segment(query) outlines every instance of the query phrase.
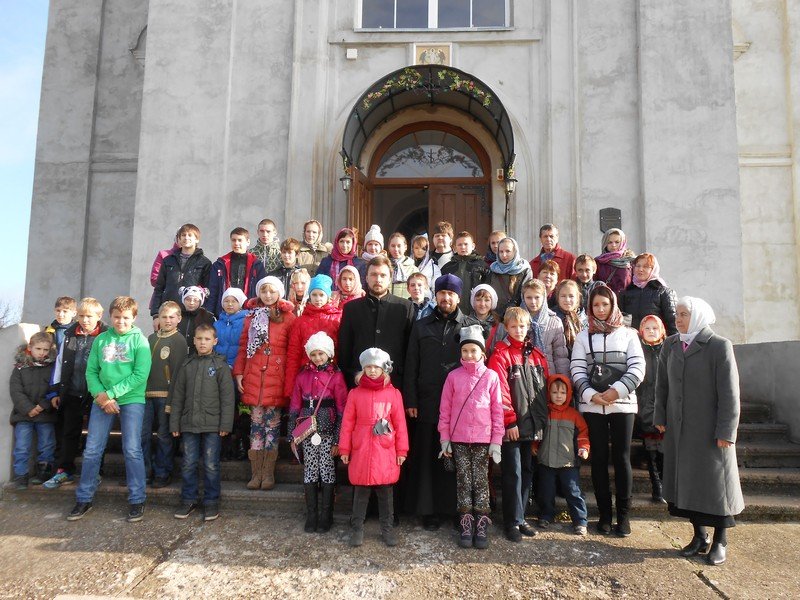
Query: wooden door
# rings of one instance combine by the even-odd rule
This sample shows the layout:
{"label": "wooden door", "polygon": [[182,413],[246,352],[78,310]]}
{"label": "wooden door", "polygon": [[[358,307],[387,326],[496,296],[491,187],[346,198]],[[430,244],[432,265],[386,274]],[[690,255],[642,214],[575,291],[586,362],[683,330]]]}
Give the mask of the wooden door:
{"label": "wooden door", "polygon": [[350,173],[353,178],[349,194],[348,221],[347,226],[357,229],[357,240],[360,248],[364,248],[362,242],[364,234],[368,231],[372,221],[373,212],[372,199],[372,190],[368,185],[366,176],[357,168],[351,166]]}
{"label": "wooden door", "polygon": [[491,212],[491,203],[488,197],[488,190],[486,185],[439,185],[431,184],[429,190],[429,232],[438,221],[449,221],[453,226],[455,236],[462,231],[468,231],[473,235],[477,253],[485,252],[486,243],[492,229]]}

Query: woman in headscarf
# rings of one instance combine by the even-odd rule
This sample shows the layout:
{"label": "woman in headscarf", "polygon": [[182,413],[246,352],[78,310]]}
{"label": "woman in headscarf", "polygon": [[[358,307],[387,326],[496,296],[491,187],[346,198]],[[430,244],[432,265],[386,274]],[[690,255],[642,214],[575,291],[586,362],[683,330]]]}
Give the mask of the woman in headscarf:
{"label": "woman in headscarf", "polygon": [[675,323],[675,309],[676,297],[675,293],[660,276],[660,267],[655,255],[648,253],[642,253],[634,259],[632,281],[619,295],[619,307],[623,314],[631,316],[631,327],[638,329],[643,317],[647,315],[654,315],[660,318],[666,326],[667,335],[673,335],[678,332]]}
{"label": "woman in headscarf", "polygon": [[357,246],[356,235],[353,229],[347,227],[340,229],[337,233],[334,246],[329,256],[325,256],[320,263],[317,269],[317,274],[323,274],[329,276],[334,282],[334,289],[339,289],[335,286],[341,271],[345,266],[352,266],[356,268],[358,272],[362,287],[366,287],[366,262],[357,256]]}
{"label": "woman in headscarf", "polygon": [[436,260],[432,257],[427,234],[421,234],[413,237],[411,241],[411,256],[418,271],[426,276],[429,286],[432,287],[437,278],[441,275],[441,271],[437,264]]}
{"label": "woman in headscarf", "polygon": [[631,263],[636,256],[627,246],[627,239],[625,234],[621,229],[611,228],[605,232],[602,242],[602,253],[595,258],[597,269],[594,279],[599,282],[603,282],[617,295],[631,283]]}
{"label": "woman in headscarf", "polygon": [[[735,518],[744,508],[734,445],[736,439],[740,413],[739,380],[737,366],[731,342],[713,332],[710,327],[715,321],[714,311],[702,298],[684,297],[677,302],[676,325],[680,335],[667,338],[660,355],[656,385],[655,427],[664,434],[664,463],[663,494],[668,503],[670,515],[689,519],[695,529],[691,542],[680,551],[682,556],[691,556],[708,552],[706,559],[709,565],[719,565],[726,561],[727,528],[735,526]],[[706,527],[714,527],[713,540],[708,534]]]}
{"label": "woman in headscarf", "polygon": [[497,312],[501,320],[510,306],[521,306],[522,300],[521,290],[523,285],[532,278],[532,272],[529,263],[520,256],[519,246],[513,238],[507,237],[499,242],[496,261],[492,263],[484,281],[494,289],[498,297]]}
{"label": "woman in headscarf", "polygon": [[297,266],[304,267],[308,271],[310,276],[314,276],[322,260],[330,254],[332,250],[332,245],[323,241],[323,228],[321,223],[315,218],[304,223],[303,230],[302,242],[297,254]]}
{"label": "woman in headscarf", "polygon": [[337,278],[334,284],[334,291],[331,297],[331,303],[339,308],[343,308],[345,304],[353,300],[363,297],[366,293],[361,284],[360,274],[356,268],[351,266],[346,266],[341,269]]}
{"label": "woman in headscarf", "polygon": [[388,244],[388,254],[392,267],[392,283],[390,291],[393,295],[404,298],[410,298],[410,295],[407,284],[409,276],[418,271],[413,259],[405,254],[407,250],[407,242],[405,236],[399,232],[395,232],[389,237]]}
{"label": "woman in headscarf", "polygon": [[588,321],[586,313],[582,306],[582,294],[576,281],[569,279],[565,279],[557,284],[554,293],[557,303],[553,310],[557,317],[561,319],[563,325],[565,341],[570,359],[575,340],[580,332],[588,327]]}
{"label": "woman in headscarf", "polygon": [[589,327],[578,334],[573,347],[570,369],[579,399],[578,407],[588,424],[591,447],[590,457],[593,486],[599,512],[598,533],[609,534],[612,528],[612,503],[608,467],[608,452],[610,440],[612,461],[614,465],[617,521],[615,532],[620,538],[631,534],[629,515],[632,489],[632,471],[630,461],[630,449],[637,404],[636,390],[645,375],[645,361],[636,331],[623,325],[623,317],[617,306],[616,296],[610,288],[599,284],[590,294],[588,313]]}

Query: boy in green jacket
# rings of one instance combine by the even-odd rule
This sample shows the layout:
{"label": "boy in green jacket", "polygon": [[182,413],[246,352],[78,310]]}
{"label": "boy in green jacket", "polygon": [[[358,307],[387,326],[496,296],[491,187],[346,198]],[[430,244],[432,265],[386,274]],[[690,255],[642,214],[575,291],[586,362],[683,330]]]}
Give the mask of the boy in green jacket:
{"label": "boy in green jacket", "polygon": [[146,384],[151,366],[150,348],[147,339],[134,323],[138,310],[137,302],[129,296],[119,296],[113,301],[110,308],[112,328],[98,335],[91,348],[86,368],[86,376],[88,391],[94,399],[91,411],[80,482],[76,491],[76,504],[66,519],[70,521],[79,520],[90,510],[99,481],[99,471],[102,458],[115,417],[119,416],[130,506],[126,521],[135,523],[143,518],[145,495],[145,471],[141,443],[141,434],[145,405]]}
{"label": "boy in green jacket", "polygon": [[204,470],[204,495],[202,503],[205,522],[215,520],[219,515],[218,507],[221,487],[220,468],[221,437],[227,436],[232,430],[234,418],[235,402],[233,379],[225,357],[212,351],[217,342],[216,329],[210,324],[200,324],[195,331],[194,342],[197,353],[186,358],[174,379],[170,395],[170,430],[175,437],[183,436],[183,452],[181,505],[174,515],[177,519],[186,519],[199,505],[198,474],[198,463],[202,454]]}

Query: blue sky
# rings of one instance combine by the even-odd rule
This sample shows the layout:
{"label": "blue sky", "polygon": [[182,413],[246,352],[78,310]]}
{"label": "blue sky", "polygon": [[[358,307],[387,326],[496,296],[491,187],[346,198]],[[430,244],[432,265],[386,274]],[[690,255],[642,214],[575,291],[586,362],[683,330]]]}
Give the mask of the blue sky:
{"label": "blue sky", "polygon": [[[0,280],[0,299],[21,302],[23,297],[31,198],[34,167],[36,136],[48,8],[48,0],[0,0],[0,124],[0,204],[2,211],[0,222],[0,256],[11,257],[5,264],[4,272]],[[41,251],[48,251],[45,243]]]}

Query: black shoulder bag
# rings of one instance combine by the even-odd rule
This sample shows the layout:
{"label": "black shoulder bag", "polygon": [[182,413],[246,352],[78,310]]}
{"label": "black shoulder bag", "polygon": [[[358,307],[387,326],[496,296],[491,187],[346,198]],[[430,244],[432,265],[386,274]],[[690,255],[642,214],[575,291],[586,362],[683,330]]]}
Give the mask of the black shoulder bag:
{"label": "black shoulder bag", "polygon": [[590,384],[592,388],[601,393],[606,391],[615,383],[621,379],[625,372],[615,367],[606,364],[606,339],[608,334],[603,333],[603,363],[598,362],[593,348],[592,339],[593,335],[588,333],[590,353],[593,359],[593,364],[590,370],[589,377]]}

